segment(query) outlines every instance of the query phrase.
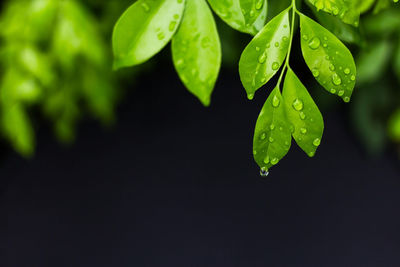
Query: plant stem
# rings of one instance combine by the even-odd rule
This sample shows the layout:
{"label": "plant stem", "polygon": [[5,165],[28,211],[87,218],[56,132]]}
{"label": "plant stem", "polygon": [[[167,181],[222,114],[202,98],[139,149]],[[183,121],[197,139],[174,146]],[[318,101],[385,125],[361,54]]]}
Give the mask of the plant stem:
{"label": "plant stem", "polygon": [[289,63],[290,56],[291,52],[292,45],[294,34],[294,28],[296,15],[297,11],[296,6],[296,0],[292,0],[292,3],[290,8],[292,9],[292,17],[290,30],[290,34],[288,51],[283,69],[282,70],[278,81],[277,86],[280,87],[284,73],[285,73],[286,69],[290,68]]}

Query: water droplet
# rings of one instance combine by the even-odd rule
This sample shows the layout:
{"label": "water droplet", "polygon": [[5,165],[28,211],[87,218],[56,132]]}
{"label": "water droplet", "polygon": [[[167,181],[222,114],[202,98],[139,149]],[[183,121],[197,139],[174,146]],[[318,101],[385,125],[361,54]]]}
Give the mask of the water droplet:
{"label": "water droplet", "polygon": [[146,3],[145,2],[141,4],[141,6],[145,12],[149,12],[150,10],[150,6]]}
{"label": "water droplet", "polygon": [[250,17],[254,17],[255,15],[255,14],[254,10],[251,10],[250,13]]}
{"label": "water droplet", "polygon": [[263,177],[267,177],[269,174],[269,172],[267,168],[266,167],[262,167],[260,170],[260,176]]}
{"label": "water droplet", "polygon": [[292,105],[293,107],[296,111],[300,111],[304,108],[304,104],[303,103],[300,99],[296,98],[293,103]]}
{"label": "water droplet", "polygon": [[352,75],[350,79],[352,80],[350,81],[355,81],[356,78],[355,75]]}
{"label": "water droplet", "polygon": [[349,97],[345,97],[344,100],[347,104],[350,100],[350,98]]}
{"label": "water droplet", "polygon": [[260,47],[256,46],[258,47],[255,47],[256,52],[257,51],[260,51]]}
{"label": "water droplet", "polygon": [[266,78],[264,77],[263,76],[260,80],[261,83],[265,83],[266,82]]}
{"label": "water droplet", "polygon": [[248,93],[247,96],[249,100],[252,100],[254,98],[254,94],[252,93]]}
{"label": "water droplet", "polygon": [[273,70],[278,70],[280,66],[278,62],[273,62],[272,67]]}
{"label": "water droplet", "polygon": [[273,124],[270,125],[270,130],[274,130],[275,129],[275,125]]}
{"label": "water droplet", "polygon": [[263,162],[266,164],[268,164],[270,161],[269,156],[266,156],[266,157]]}
{"label": "water droplet", "polygon": [[321,140],[318,138],[316,138],[315,140],[314,138],[313,145],[317,147],[321,144]]}
{"label": "water droplet", "polygon": [[340,90],[338,93],[339,96],[343,96],[344,94],[344,90]]}
{"label": "water droplet", "polygon": [[330,91],[333,95],[334,94],[337,92],[336,90],[332,88]]}
{"label": "water droplet", "polygon": [[349,72],[351,72],[349,68],[345,68],[344,71],[344,73],[347,75],[351,73]]}
{"label": "water droplet", "polygon": [[275,47],[279,47],[279,42],[275,42],[274,46],[275,44]]}
{"label": "water droplet", "polygon": [[276,108],[279,107],[280,103],[280,100],[275,94],[272,101],[272,106]]}
{"label": "water droplet", "polygon": [[173,18],[176,20],[178,20],[180,16],[178,15],[180,14],[174,14]]}
{"label": "water droplet", "polygon": [[317,37],[313,37],[308,44],[310,48],[314,50],[319,48],[319,47],[321,43],[320,39]]}
{"label": "water droplet", "polygon": [[305,120],[306,116],[304,112],[300,112],[300,114],[299,115],[302,120]]}
{"label": "water droplet", "polygon": [[266,136],[265,132],[264,134],[263,132],[260,137],[261,140],[265,140]]}
{"label": "water droplet", "polygon": [[179,68],[183,68],[184,64],[184,60],[182,59],[178,59],[176,62],[176,66]]}
{"label": "water droplet", "polygon": [[270,137],[269,138],[269,142],[272,143],[274,142],[274,138]]}
{"label": "water droplet", "polygon": [[260,9],[263,7],[264,0],[260,0],[256,3],[255,7],[258,11]]}
{"label": "water droplet", "polygon": [[275,158],[272,159],[271,162],[272,165],[276,165],[279,161],[279,159],[275,157]]}
{"label": "water droplet", "polygon": [[340,77],[335,72],[332,76],[332,80],[333,84],[338,86],[342,84],[342,81]]}
{"label": "water droplet", "polygon": [[173,32],[172,31],[174,30],[177,23],[176,21],[171,21],[169,27],[169,31]]}
{"label": "water droplet", "polygon": [[320,73],[318,69],[314,69],[313,68],[312,73],[315,78],[319,77]]}
{"label": "water droplet", "polygon": [[309,152],[308,155],[310,157],[314,157],[315,156],[315,152],[311,151],[313,152]]}
{"label": "water droplet", "polygon": [[159,32],[157,35],[157,37],[159,40],[163,40],[165,37],[164,33],[163,32]]}
{"label": "water droplet", "polygon": [[282,39],[283,42],[284,40],[284,42],[288,41],[288,37],[284,36]]}
{"label": "water droplet", "polygon": [[332,72],[333,71],[335,70],[335,66],[332,64],[330,64],[329,68]]}
{"label": "water droplet", "polygon": [[262,64],[265,63],[266,59],[266,55],[267,54],[263,53],[259,56],[258,61],[261,65]]}
{"label": "water droplet", "polygon": [[204,49],[205,48],[209,47],[211,42],[209,37],[204,37],[201,41],[201,45]]}
{"label": "water droplet", "polygon": [[307,129],[305,128],[301,128],[300,131],[302,134],[306,134],[307,133]]}
{"label": "water droplet", "polygon": [[303,34],[302,37],[304,40],[308,40],[309,37],[307,36],[309,35]]}

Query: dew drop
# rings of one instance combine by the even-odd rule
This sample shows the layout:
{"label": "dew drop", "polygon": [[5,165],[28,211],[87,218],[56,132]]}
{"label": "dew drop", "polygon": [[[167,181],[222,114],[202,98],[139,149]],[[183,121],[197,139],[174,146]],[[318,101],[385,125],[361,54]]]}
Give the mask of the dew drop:
{"label": "dew drop", "polygon": [[269,142],[272,143],[274,142],[274,138],[270,137],[269,138]]}
{"label": "dew drop", "polygon": [[255,7],[258,11],[259,10],[263,7],[263,4],[264,0],[260,0],[256,3]]}
{"label": "dew drop", "polygon": [[266,167],[262,167],[260,170],[260,176],[263,177],[267,177],[269,174],[269,172],[267,168]]}
{"label": "dew drop", "polygon": [[279,161],[279,159],[275,157],[275,158],[272,159],[271,162],[272,165],[276,165]]}
{"label": "dew drop", "polygon": [[280,66],[278,62],[273,62],[272,67],[273,70],[278,70]]}
{"label": "dew drop", "polygon": [[296,111],[300,111],[303,110],[304,106],[303,102],[300,99],[296,98],[293,103],[292,105],[293,107]]}
{"label": "dew drop", "polygon": [[321,43],[320,39],[317,37],[313,37],[308,44],[311,49],[315,50],[319,48]]}
{"label": "dew drop", "polygon": [[250,94],[247,94],[248,99],[251,100],[254,98],[254,94],[252,93],[248,93]]}
{"label": "dew drop", "polygon": [[340,90],[338,93],[339,96],[343,96],[344,94],[344,90]]}
{"label": "dew drop", "polygon": [[350,100],[350,98],[349,97],[345,97],[344,100],[347,104]]}
{"label": "dew drop", "polygon": [[273,124],[270,125],[270,130],[274,130],[275,129],[275,125]]}
{"label": "dew drop", "polygon": [[279,42],[275,42],[274,46],[275,44],[275,47],[279,47]]}
{"label": "dew drop", "polygon": [[306,134],[307,133],[307,129],[305,128],[301,128],[300,131],[302,134]]}
{"label": "dew drop", "polygon": [[332,88],[330,91],[333,95],[334,94],[337,92],[336,90]]}
{"label": "dew drop", "polygon": [[276,108],[279,107],[280,103],[280,99],[275,95],[273,98],[272,102],[272,106]]}
{"label": "dew drop", "polygon": [[266,136],[265,132],[264,134],[263,132],[260,137],[261,140],[265,140]]}
{"label": "dew drop", "polygon": [[319,77],[320,73],[318,69],[314,69],[313,68],[312,73],[315,78]]}
{"label": "dew drop", "polygon": [[300,112],[300,114],[299,115],[302,120],[305,120],[306,116],[304,112]]}
{"label": "dew drop", "polygon": [[267,157],[262,161],[266,164],[270,163],[270,161],[269,156],[265,156]]}
{"label": "dew drop", "polygon": [[173,32],[172,31],[174,30],[177,23],[176,21],[171,21],[169,27],[169,31]]}
{"label": "dew drop", "polygon": [[149,12],[150,10],[150,6],[146,3],[145,2],[141,4],[141,6],[145,12]]}
{"label": "dew drop", "polygon": [[342,81],[340,77],[335,73],[332,75],[332,82],[333,84],[338,86],[342,84]]}
{"label": "dew drop", "polygon": [[256,46],[255,49],[256,51],[260,51],[260,47]]}
{"label": "dew drop", "polygon": [[317,147],[321,144],[321,140],[318,138],[316,138],[315,140],[314,138],[313,145]]}
{"label": "dew drop", "polygon": [[350,79],[352,80],[350,81],[355,81],[356,78],[355,75],[352,75]]}
{"label": "dew drop", "polygon": [[349,72],[351,72],[349,68],[345,68],[344,71],[344,73],[347,75],[351,73]]}
{"label": "dew drop", "polygon": [[263,53],[259,56],[258,61],[261,65],[262,64],[265,63],[266,59],[266,55],[267,54]]}

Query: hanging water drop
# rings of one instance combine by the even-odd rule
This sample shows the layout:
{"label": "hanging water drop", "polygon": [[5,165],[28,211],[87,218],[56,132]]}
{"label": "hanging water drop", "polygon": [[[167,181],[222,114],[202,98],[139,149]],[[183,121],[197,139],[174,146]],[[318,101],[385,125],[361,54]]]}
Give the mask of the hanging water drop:
{"label": "hanging water drop", "polygon": [[267,168],[266,167],[262,167],[260,170],[260,176],[263,177],[267,177],[269,174],[269,172]]}
{"label": "hanging water drop", "polygon": [[340,77],[335,73],[332,75],[332,82],[333,84],[338,86],[342,84],[342,81]]}
{"label": "hanging water drop", "polygon": [[317,147],[321,144],[321,140],[318,138],[316,138],[315,140],[314,138],[313,145]]}

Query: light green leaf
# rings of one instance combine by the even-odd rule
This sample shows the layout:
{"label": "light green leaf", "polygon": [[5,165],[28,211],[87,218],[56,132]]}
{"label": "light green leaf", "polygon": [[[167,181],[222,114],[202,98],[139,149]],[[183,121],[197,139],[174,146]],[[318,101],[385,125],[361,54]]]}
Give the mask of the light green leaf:
{"label": "light green leaf", "polygon": [[229,25],[236,30],[254,35],[261,30],[265,23],[267,15],[267,0],[223,0],[225,1],[217,0],[208,0],[209,4],[218,16]]}
{"label": "light green leaf", "polygon": [[400,141],[400,109],[398,109],[391,117],[388,124],[388,130],[390,138],[398,142]]}
{"label": "light green leaf", "polygon": [[326,90],[343,98],[344,102],[349,102],[355,85],[356,75],[356,66],[352,54],[338,38],[316,22],[304,15],[300,15],[301,39],[301,47],[304,59],[316,79]]}
{"label": "light green leaf", "polygon": [[242,53],[239,63],[239,71],[241,80],[249,98],[249,99],[253,99],[255,91],[268,82],[277,72],[283,63],[288,51],[290,30],[289,21],[288,8],[273,19],[255,36]]}
{"label": "light green leaf", "polygon": [[200,99],[203,104],[207,106],[210,104],[210,98],[219,73],[221,62],[221,46],[217,30],[213,16],[205,0],[187,0],[183,20],[176,34],[172,40],[172,52],[174,64],[180,78],[190,92]]}
{"label": "light green leaf", "polygon": [[115,60],[114,67],[118,68],[140,64],[146,61],[160,51],[170,40],[177,29],[181,20],[184,7],[184,0],[139,0],[126,10],[115,25],[113,36],[113,48]]}
{"label": "light green leaf", "polygon": [[394,58],[394,62],[393,64],[395,73],[397,74],[397,77],[400,81],[400,42],[399,42],[395,52]]}
{"label": "light green leaf", "polygon": [[332,15],[336,16],[346,23],[358,26],[360,13],[357,7],[357,1],[353,0],[307,0],[318,9],[316,10],[321,10]]}
{"label": "light green leaf", "polygon": [[314,156],[317,149],[321,142],[324,126],[323,118],[317,106],[308,92],[301,82],[291,69],[289,68],[286,75],[283,90],[283,97],[286,114],[288,121],[294,128],[293,137],[297,143],[310,157]]}
{"label": "light green leaf", "polygon": [[22,156],[29,157],[33,155],[35,145],[34,134],[33,128],[27,114],[22,105],[18,104],[8,105],[3,108],[2,121],[4,133],[11,142],[16,151],[18,151]]}
{"label": "light green leaf", "polygon": [[286,119],[284,105],[282,102],[282,96],[277,86],[271,93],[264,105],[258,118],[255,129],[253,144],[253,151],[254,159],[263,171],[267,171],[271,167],[275,165],[286,155],[290,148],[291,144],[291,130]]}

